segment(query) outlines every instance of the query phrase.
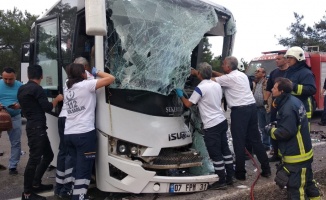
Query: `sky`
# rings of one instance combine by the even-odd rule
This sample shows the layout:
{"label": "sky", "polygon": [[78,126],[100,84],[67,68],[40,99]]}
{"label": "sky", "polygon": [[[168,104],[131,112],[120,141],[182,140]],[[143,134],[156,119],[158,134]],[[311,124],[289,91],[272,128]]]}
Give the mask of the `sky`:
{"label": "sky", "polygon": [[[314,22],[319,22],[326,13],[325,0],[299,0],[275,0],[271,1],[259,0],[210,0],[227,8],[232,12],[237,24],[237,31],[234,48],[233,55],[240,59],[241,58],[248,62],[255,57],[259,56],[261,52],[268,51],[285,49],[287,48],[277,45],[278,41],[277,38],[289,36],[289,32],[287,29],[295,20],[293,12],[296,12],[300,15],[304,16],[303,22],[310,26],[313,26]],[[26,10],[31,13],[37,15],[41,15],[44,11],[52,6],[58,0],[1,0],[0,10],[11,10],[15,7],[22,11]],[[220,42],[217,40],[210,40],[213,46],[212,51],[216,56],[220,55]]]}

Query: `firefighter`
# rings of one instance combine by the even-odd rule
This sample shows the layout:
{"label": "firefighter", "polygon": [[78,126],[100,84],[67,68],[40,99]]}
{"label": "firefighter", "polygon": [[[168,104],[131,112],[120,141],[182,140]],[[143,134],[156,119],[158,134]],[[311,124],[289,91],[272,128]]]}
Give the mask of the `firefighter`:
{"label": "firefighter", "polygon": [[285,55],[289,67],[284,77],[291,80],[293,84],[293,89],[292,94],[298,98],[302,101],[306,109],[307,115],[308,120],[310,120],[312,116],[313,109],[312,108],[312,97],[316,92],[316,88],[315,79],[310,67],[306,64],[305,59],[305,55],[303,49],[297,46],[295,46],[288,49]]}
{"label": "firefighter", "polygon": [[303,200],[308,198],[311,199],[320,199],[319,191],[313,178],[313,174],[311,164],[313,161],[313,152],[306,112],[304,106],[300,100],[292,95],[291,94],[293,89],[292,85],[293,83],[288,79],[280,77],[275,80],[274,86],[272,90],[272,94],[275,99],[273,103],[277,111],[277,128],[270,124],[265,127],[266,132],[271,135],[273,139],[278,141],[279,147],[279,151],[282,155],[282,160],[278,168],[275,179],[276,184],[282,189],[286,186],[288,193],[288,199]]}

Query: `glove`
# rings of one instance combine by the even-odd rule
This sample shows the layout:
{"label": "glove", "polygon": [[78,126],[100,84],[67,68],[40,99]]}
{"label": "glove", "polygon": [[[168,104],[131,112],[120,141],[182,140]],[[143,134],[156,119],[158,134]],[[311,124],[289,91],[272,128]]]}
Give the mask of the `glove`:
{"label": "glove", "polygon": [[94,67],[92,69],[92,74],[95,78],[97,75],[98,70]]}
{"label": "glove", "polygon": [[176,94],[177,92],[178,97],[181,97],[179,98],[183,97],[183,91],[180,89],[176,89]]}

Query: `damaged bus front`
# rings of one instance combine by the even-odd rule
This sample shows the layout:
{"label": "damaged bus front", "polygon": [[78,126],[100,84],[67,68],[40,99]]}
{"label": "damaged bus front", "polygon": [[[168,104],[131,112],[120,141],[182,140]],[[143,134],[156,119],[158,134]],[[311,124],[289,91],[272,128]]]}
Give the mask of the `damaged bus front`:
{"label": "damaged bus front", "polygon": [[[174,92],[174,88],[182,88],[186,85],[188,91],[196,86],[196,80],[188,79],[190,69],[202,61],[203,37],[214,36],[222,38],[220,48],[222,58],[231,55],[236,30],[234,20],[230,10],[206,0],[85,0],[61,0],[34,24],[29,49],[29,64],[38,64],[43,67],[44,80],[41,84],[51,99],[61,92],[66,76],[63,68],[77,57],[82,56],[88,59],[92,66],[112,74],[116,77],[115,83],[104,89],[97,91],[96,127],[98,135],[98,149],[96,159],[96,184],[100,190],[109,192],[160,193],[194,192],[206,190],[209,183],[217,181],[217,177],[214,173],[200,135],[200,122],[196,123],[198,115],[195,110],[184,110],[182,103]],[[61,107],[57,108],[47,115],[48,130],[53,150],[58,151],[57,117]]]}

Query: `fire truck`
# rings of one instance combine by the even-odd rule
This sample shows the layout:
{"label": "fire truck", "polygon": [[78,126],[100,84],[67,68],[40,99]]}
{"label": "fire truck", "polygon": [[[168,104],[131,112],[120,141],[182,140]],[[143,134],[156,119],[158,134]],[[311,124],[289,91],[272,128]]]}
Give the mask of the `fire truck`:
{"label": "fire truck", "polygon": [[[174,0],[168,1],[146,0],[60,0],[33,24],[30,41],[22,45],[22,57],[21,76],[23,82],[27,82],[27,65],[39,64],[43,69],[43,79],[41,85],[46,92],[50,101],[62,91],[67,77],[64,67],[73,62],[76,57],[82,56],[89,60],[92,66],[115,76],[116,81],[108,87],[99,89],[97,93],[96,118],[96,128],[98,139],[98,146],[95,164],[97,188],[106,192],[149,193],[164,193],[197,192],[207,190],[208,184],[217,181],[218,177],[214,172],[194,170],[204,165],[203,161],[206,157],[193,146],[194,136],[197,130],[189,113],[175,93],[175,88],[185,88],[189,93],[199,81],[189,79],[190,69],[198,64],[203,56],[203,37],[219,37],[223,42],[220,48],[223,58],[232,54],[236,28],[235,21],[231,12],[224,7],[207,0]],[[59,105],[46,115],[49,137],[53,151],[57,155],[59,142],[57,121],[62,105]],[[56,158],[51,164],[56,167]],[[92,53],[95,48],[95,57]],[[196,141],[200,140],[200,135]]]}
{"label": "fire truck", "polygon": [[[323,103],[324,101],[323,95],[319,95],[323,87],[324,81],[326,77],[326,52],[320,52],[318,47],[314,46],[310,47],[305,47],[305,54],[306,62],[311,69],[315,77],[316,84],[317,90],[316,94],[314,96],[314,110],[322,110],[324,107]],[[262,52],[262,55],[251,60],[246,70],[246,74],[249,76],[254,76],[255,70],[260,67],[264,67],[266,71],[267,77],[270,73],[270,72],[276,68],[275,60],[278,53],[282,52],[286,52],[288,50],[279,50],[273,51]]]}

